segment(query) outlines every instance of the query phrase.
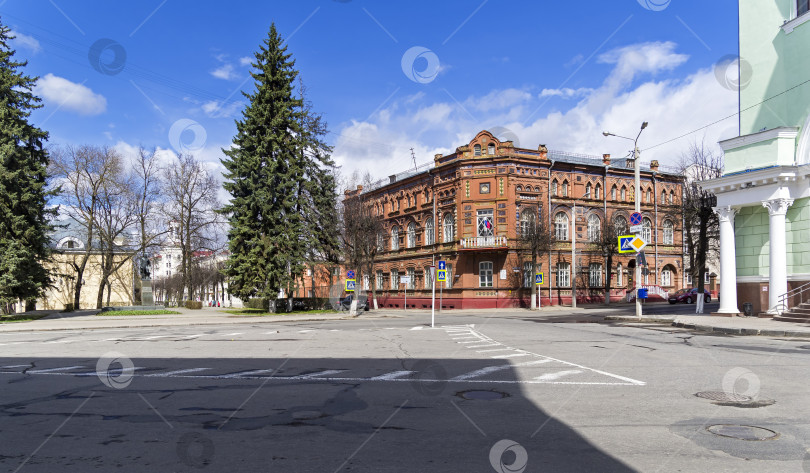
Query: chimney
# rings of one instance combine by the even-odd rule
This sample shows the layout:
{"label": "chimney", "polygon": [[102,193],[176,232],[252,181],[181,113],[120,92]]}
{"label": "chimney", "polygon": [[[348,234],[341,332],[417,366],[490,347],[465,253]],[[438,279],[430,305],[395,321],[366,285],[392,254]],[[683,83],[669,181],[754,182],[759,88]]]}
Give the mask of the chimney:
{"label": "chimney", "polygon": [[609,154],[603,154],[603,164],[606,165],[610,165],[611,161],[611,155]]}
{"label": "chimney", "polygon": [[542,144],[540,144],[538,148],[539,153],[540,155],[540,159],[546,160],[547,158],[548,149],[547,149],[546,145]]}
{"label": "chimney", "polygon": [[356,189],[359,194],[363,189],[363,186],[361,185],[357,185],[357,189]]}
{"label": "chimney", "polygon": [[658,160],[652,160],[650,164],[650,167],[651,171],[657,171],[659,166],[659,164]]}

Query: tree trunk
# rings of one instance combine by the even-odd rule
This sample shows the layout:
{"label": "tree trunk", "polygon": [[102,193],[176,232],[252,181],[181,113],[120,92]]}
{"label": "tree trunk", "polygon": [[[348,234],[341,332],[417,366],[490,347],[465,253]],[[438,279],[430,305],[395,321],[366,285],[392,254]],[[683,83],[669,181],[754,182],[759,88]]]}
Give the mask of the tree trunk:
{"label": "tree trunk", "polygon": [[605,304],[608,305],[610,304],[610,296],[612,276],[612,255],[608,255],[606,259],[606,270],[605,293]]}

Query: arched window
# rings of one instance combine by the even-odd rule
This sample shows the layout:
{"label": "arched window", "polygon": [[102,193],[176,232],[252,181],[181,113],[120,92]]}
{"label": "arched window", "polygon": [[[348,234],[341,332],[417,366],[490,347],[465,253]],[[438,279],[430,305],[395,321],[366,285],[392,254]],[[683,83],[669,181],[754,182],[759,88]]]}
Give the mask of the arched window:
{"label": "arched window", "polygon": [[416,242],[416,230],[415,225],[412,221],[408,226],[407,231],[407,246],[408,248],[412,248],[415,246]]}
{"label": "arched window", "polygon": [[647,189],[646,194],[646,202],[648,203],[652,203],[652,191],[649,189]]}
{"label": "arched window", "polygon": [[567,197],[568,195],[568,188],[569,186],[567,181],[564,181],[562,187],[562,192],[563,196]]}
{"label": "arched window", "polygon": [[432,217],[426,221],[425,226],[425,245],[433,245],[435,242],[435,238],[434,223]]}
{"label": "arched window", "polygon": [[474,156],[481,156],[481,147],[479,144],[475,144],[477,145],[474,145]]}
{"label": "arched window", "polygon": [[396,226],[392,228],[391,233],[391,250],[398,250],[399,248],[399,233],[398,226],[397,228]]}
{"label": "arched window", "polygon": [[627,234],[628,230],[628,226],[626,218],[620,215],[621,216],[616,216],[613,220],[614,229],[618,235],[623,235]]}
{"label": "arched window", "polygon": [[589,268],[589,287],[602,287],[602,263],[590,263]]}
{"label": "arched window", "polygon": [[516,191],[518,192],[522,192],[523,189],[521,185],[517,185],[516,187]]}
{"label": "arched window", "polygon": [[617,198],[617,187],[614,185],[611,190],[611,198],[612,200],[616,200]]}
{"label": "arched window", "polygon": [[626,188],[623,186],[621,189],[620,195],[621,199],[619,200],[624,201],[626,200]]}
{"label": "arched window", "polygon": [[585,189],[585,193],[584,197],[587,198],[591,198],[592,188],[590,181],[588,184],[587,182]]}
{"label": "arched window", "polygon": [[407,275],[409,278],[409,280],[407,284],[407,288],[412,290],[415,289],[415,282],[416,284],[415,277],[415,268],[407,268]]}
{"label": "arched window", "polygon": [[668,245],[674,245],[674,226],[672,221],[667,219],[663,223],[663,244]]}
{"label": "arched window", "polygon": [[555,217],[555,236],[558,241],[563,241],[568,240],[568,233],[569,219],[566,213],[562,212],[558,212]]}
{"label": "arched window", "polygon": [[661,205],[666,204],[666,200],[667,194],[665,190],[662,190],[661,195]]}
{"label": "arched window", "polygon": [[382,233],[378,233],[377,236],[377,251],[381,252],[384,251],[384,237]]}
{"label": "arched window", "polygon": [[454,237],[454,229],[455,225],[454,221],[454,217],[452,213],[447,213],[444,217],[443,226],[444,242],[449,242],[453,241]]}
{"label": "arched window", "polygon": [[553,182],[552,180],[551,189],[551,193],[553,196],[557,196],[558,194],[558,184],[556,180],[556,178]]}
{"label": "arched window", "polygon": [[495,153],[495,145],[494,143],[490,143],[488,146],[488,154],[490,155],[494,155]]}
{"label": "arched window", "polygon": [[651,237],[652,235],[652,224],[650,218],[644,218],[642,222],[642,239],[649,244],[653,243]]}
{"label": "arched window", "polygon": [[557,265],[557,287],[571,287],[570,276],[570,263],[566,262],[558,262]]}
{"label": "arched window", "polygon": [[617,266],[616,275],[616,286],[618,287],[622,287],[623,283],[623,267],[621,263],[620,262]]}
{"label": "arched window", "polygon": [[661,278],[661,286],[672,286],[672,274],[673,274],[671,266],[667,265],[662,269]]}
{"label": "arched window", "polygon": [[593,214],[588,217],[587,233],[588,231],[588,240],[591,242],[596,242],[600,240],[601,236],[601,222],[598,216]]}
{"label": "arched window", "polygon": [[675,195],[674,191],[670,191],[669,199],[669,203],[672,205],[675,205]]}
{"label": "arched window", "polygon": [[537,186],[534,188],[534,192],[539,193],[540,193],[540,188],[541,187]]}
{"label": "arched window", "polygon": [[601,199],[601,197],[602,189],[600,184],[597,184],[595,187],[595,194],[594,198],[597,199]]}
{"label": "arched window", "polygon": [[525,237],[528,235],[533,222],[534,222],[534,213],[532,209],[526,209],[521,213],[520,222],[521,235]]}

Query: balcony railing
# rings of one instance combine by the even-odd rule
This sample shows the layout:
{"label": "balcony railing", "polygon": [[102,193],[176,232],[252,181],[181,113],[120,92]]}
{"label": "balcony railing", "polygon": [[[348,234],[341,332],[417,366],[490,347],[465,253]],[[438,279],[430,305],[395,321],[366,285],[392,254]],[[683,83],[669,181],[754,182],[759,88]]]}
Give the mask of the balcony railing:
{"label": "balcony railing", "polygon": [[479,237],[462,238],[459,243],[463,249],[482,248],[494,248],[507,247],[507,237],[503,236],[483,236]]}

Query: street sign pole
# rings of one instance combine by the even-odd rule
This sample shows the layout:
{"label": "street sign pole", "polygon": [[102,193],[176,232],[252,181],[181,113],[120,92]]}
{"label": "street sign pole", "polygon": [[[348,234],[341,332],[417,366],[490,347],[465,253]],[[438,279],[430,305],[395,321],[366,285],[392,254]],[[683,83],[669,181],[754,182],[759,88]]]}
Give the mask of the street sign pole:
{"label": "street sign pole", "polygon": [[431,323],[431,327],[434,328],[435,326],[435,289],[436,285],[435,270],[435,266],[430,266],[430,272],[432,280],[432,306]]}
{"label": "street sign pole", "polygon": [[571,262],[570,266],[571,272],[572,304],[572,308],[577,308],[576,295],[576,235],[576,202],[574,202],[572,215],[571,256]]}
{"label": "street sign pole", "polygon": [[[634,143],[634,162],[635,196],[635,213],[641,213],[640,202],[641,204],[640,197],[641,192],[640,183],[640,154],[637,144],[638,136]],[[637,259],[635,270],[635,300],[636,316],[640,319],[642,315],[642,306],[639,297],[639,290],[641,279],[641,267]],[[641,129],[644,129],[645,122]]]}

